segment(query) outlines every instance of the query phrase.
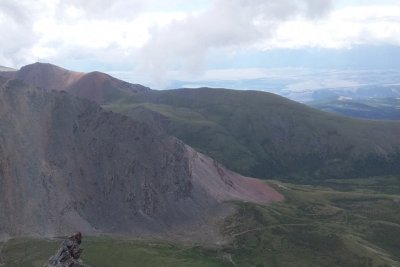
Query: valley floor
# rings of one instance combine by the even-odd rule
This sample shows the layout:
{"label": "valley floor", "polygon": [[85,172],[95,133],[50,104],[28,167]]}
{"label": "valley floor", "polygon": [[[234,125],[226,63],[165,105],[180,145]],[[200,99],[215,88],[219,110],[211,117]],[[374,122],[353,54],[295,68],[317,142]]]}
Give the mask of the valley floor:
{"label": "valley floor", "polygon": [[[231,243],[223,247],[211,249],[194,246],[186,246],[169,243],[119,240],[110,238],[85,238],[83,245],[83,258],[86,263],[99,267],[170,266],[237,266],[322,267],[326,266],[379,267],[400,266],[400,177],[374,177],[369,179],[357,180],[336,180],[326,181],[323,185],[315,186],[296,185],[274,181],[267,182],[285,195],[286,200],[266,206],[257,205],[250,203],[237,203],[237,212],[226,220],[220,227],[222,232],[231,239]],[[56,250],[60,240],[14,239],[0,245],[0,266],[36,267],[42,265]]]}

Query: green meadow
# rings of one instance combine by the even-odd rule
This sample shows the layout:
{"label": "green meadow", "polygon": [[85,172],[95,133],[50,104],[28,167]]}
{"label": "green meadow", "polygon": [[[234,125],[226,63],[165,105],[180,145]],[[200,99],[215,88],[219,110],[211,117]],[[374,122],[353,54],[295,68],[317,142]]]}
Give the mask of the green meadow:
{"label": "green meadow", "polygon": [[[216,266],[313,267],[343,266],[356,267],[381,267],[400,266],[400,212],[399,177],[373,177],[368,179],[339,181],[332,180],[321,186],[296,185],[275,181],[267,181],[286,196],[285,201],[263,206],[250,203],[234,203],[237,207],[236,213],[227,218],[223,224],[219,226],[222,233],[230,240],[227,245],[217,248],[207,248],[199,246],[187,246],[175,243],[155,241],[120,240],[109,237],[93,237],[85,238],[82,246],[84,250],[83,259],[86,263],[99,267],[170,266],[190,266],[209,267]],[[56,251],[61,239],[46,240],[32,239],[15,239],[1,244],[1,259],[4,267],[33,267],[40,266]]]}

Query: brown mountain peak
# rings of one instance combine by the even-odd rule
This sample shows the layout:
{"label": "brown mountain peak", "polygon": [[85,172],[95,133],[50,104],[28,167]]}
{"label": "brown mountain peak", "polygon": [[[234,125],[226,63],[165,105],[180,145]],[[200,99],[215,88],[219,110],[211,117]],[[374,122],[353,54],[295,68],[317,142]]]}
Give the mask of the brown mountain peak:
{"label": "brown mountain peak", "polygon": [[85,98],[98,103],[103,103],[108,101],[106,100],[114,99],[125,95],[150,90],[150,88],[137,84],[133,84],[120,80],[105,73],[97,71],[86,73],[71,71],[49,63],[36,62],[25,66],[17,71],[0,71],[0,76],[12,79],[19,79],[30,85],[41,88],[48,91],[52,90],[61,91],[65,90],[79,97]]}

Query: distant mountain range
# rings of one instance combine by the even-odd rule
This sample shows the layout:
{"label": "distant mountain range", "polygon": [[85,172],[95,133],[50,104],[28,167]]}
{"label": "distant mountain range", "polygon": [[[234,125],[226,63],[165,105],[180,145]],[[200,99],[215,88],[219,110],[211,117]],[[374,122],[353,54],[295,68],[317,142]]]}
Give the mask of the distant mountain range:
{"label": "distant mountain range", "polygon": [[335,98],[341,100],[347,100],[351,99],[355,100],[359,99],[363,100],[374,99],[379,99],[400,98],[400,85],[394,85],[374,86],[371,85],[367,86],[361,86],[338,89],[333,88],[317,90],[312,94],[312,101],[322,101],[331,99]]}
{"label": "distant mountain range", "polygon": [[[209,71],[202,79],[191,81],[174,81],[169,85],[173,88],[185,88],[206,87],[219,88],[223,87],[232,89],[265,91],[274,93],[298,102],[304,103],[315,108],[348,116],[368,119],[399,120],[397,105],[392,103],[400,96],[400,72],[395,69],[358,69],[329,69],[285,68],[281,69],[267,69],[217,70]],[[246,76],[254,76],[254,78],[246,78]],[[343,102],[344,98],[348,101]]]}
{"label": "distant mountain range", "polygon": [[309,103],[308,104],[316,108],[329,112],[340,114],[347,116],[359,118],[381,120],[400,120],[400,97],[384,98],[364,98],[355,99],[348,97],[341,96],[335,99],[326,99]]}

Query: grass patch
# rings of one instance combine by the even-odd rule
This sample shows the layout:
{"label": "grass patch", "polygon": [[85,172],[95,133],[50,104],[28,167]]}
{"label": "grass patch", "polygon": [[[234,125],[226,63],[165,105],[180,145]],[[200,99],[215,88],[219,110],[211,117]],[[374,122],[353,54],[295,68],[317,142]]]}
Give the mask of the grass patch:
{"label": "grass patch", "polygon": [[[228,244],[217,249],[209,249],[162,242],[152,242],[121,240],[109,238],[85,238],[82,246],[84,250],[83,258],[87,263],[98,267],[165,266],[187,266],[212,267],[216,266],[301,267],[400,267],[400,194],[381,193],[387,189],[365,190],[365,186],[375,185],[380,180],[374,177],[369,180],[360,180],[360,188],[337,190],[324,186],[297,185],[274,181],[267,182],[285,195],[285,201],[271,204],[267,206],[236,202],[237,208],[236,213],[226,219],[221,228],[222,233],[232,241]],[[1,244],[0,262],[9,267],[32,267],[41,266],[50,255],[54,254],[61,240],[49,240],[17,239]],[[356,188],[356,180],[347,182]],[[343,184],[341,179],[336,187]],[[386,182],[383,187],[389,186]],[[391,180],[396,183],[397,179]]]}
{"label": "grass patch", "polygon": [[240,266],[317,266],[338,266],[365,267],[400,266],[399,256],[400,240],[400,213],[399,196],[385,194],[336,191],[326,187],[292,185],[279,182],[270,182],[286,196],[286,201],[266,206],[257,205],[250,203],[238,203],[236,214],[226,220],[222,231],[233,239],[231,246],[225,249],[234,256],[233,260]]}
{"label": "grass patch", "polygon": [[[233,265],[223,259],[219,251],[196,247],[188,247],[166,243],[150,243],[135,241],[124,241],[108,238],[85,238],[82,247],[84,250],[82,258],[85,263],[98,267],[151,267],[155,266],[178,267],[187,267],[191,266],[206,267],[226,267]],[[41,267],[51,255],[55,253],[61,240],[15,239],[3,244],[2,255],[4,266],[11,267]]]}

